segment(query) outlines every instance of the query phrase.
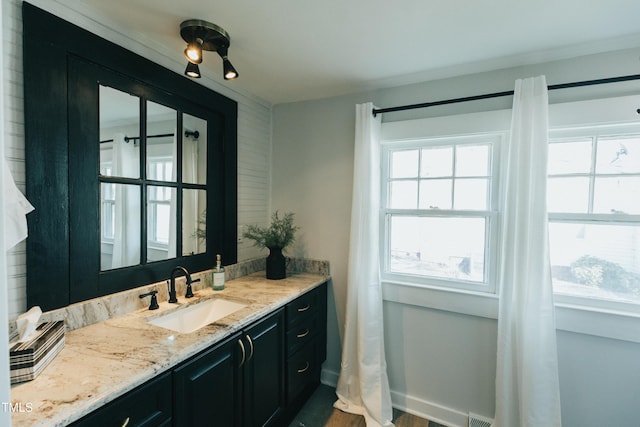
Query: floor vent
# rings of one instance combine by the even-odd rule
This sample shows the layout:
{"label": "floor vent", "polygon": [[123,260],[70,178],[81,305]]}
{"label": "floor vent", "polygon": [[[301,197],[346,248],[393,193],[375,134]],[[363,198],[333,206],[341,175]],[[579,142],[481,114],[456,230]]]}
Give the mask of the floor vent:
{"label": "floor vent", "polygon": [[493,420],[484,417],[471,413],[469,413],[469,420],[468,427],[491,427],[492,423]]}

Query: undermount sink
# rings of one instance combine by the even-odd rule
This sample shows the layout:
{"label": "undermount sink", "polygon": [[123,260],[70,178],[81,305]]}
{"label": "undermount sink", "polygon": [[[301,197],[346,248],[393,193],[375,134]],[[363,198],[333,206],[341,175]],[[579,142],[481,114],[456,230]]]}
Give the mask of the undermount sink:
{"label": "undermount sink", "polygon": [[190,333],[229,315],[247,306],[246,304],[228,300],[215,298],[211,299],[182,308],[175,311],[150,320],[148,322],[155,325],[181,333]]}

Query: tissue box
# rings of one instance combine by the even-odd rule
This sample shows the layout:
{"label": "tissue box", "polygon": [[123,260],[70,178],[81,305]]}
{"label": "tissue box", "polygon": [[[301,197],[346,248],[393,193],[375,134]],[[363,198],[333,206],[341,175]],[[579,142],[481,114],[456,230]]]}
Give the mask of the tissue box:
{"label": "tissue box", "polygon": [[11,384],[32,380],[38,376],[42,371],[64,347],[65,339],[65,328],[64,321],[53,321],[39,324],[33,337],[24,342],[18,342],[10,345],[10,368]]}

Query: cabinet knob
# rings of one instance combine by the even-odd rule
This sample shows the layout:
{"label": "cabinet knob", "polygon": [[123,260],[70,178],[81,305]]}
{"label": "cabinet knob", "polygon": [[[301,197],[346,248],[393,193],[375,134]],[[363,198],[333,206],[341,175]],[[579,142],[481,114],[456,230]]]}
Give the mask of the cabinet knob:
{"label": "cabinet knob", "polygon": [[127,417],[123,422],[122,426],[120,427],[125,427],[129,424],[130,418],[131,417]]}

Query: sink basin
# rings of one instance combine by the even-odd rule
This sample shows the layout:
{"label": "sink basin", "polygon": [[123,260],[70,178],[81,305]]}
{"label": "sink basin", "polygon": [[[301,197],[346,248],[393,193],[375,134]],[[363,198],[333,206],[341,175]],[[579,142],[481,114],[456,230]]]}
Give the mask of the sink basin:
{"label": "sink basin", "polygon": [[148,321],[152,324],[181,333],[190,333],[229,315],[247,306],[246,304],[223,299],[210,299],[203,302],[179,309],[175,311]]}

